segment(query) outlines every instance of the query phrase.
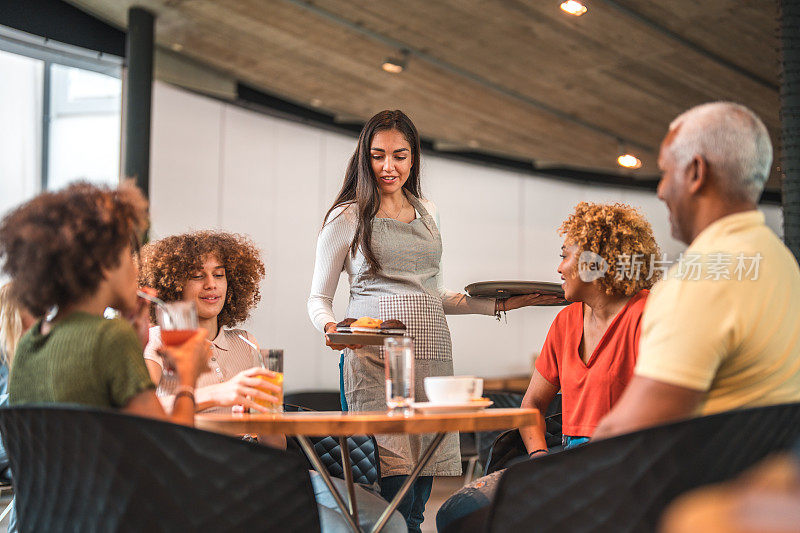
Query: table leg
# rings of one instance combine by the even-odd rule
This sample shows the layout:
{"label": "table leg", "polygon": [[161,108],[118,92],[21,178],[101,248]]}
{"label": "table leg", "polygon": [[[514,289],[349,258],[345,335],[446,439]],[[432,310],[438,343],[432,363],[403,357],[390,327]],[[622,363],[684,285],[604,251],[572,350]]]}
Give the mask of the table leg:
{"label": "table leg", "polygon": [[398,506],[412,485],[419,477],[423,469],[431,459],[434,453],[441,443],[446,434],[445,432],[437,433],[433,440],[426,450],[418,463],[412,472],[407,478],[388,506],[380,516],[370,533],[379,533],[387,523],[390,516]]}
{"label": "table leg", "polygon": [[357,533],[362,532],[357,522],[355,522],[350,514],[347,506],[333,484],[329,473],[319,458],[315,451],[313,446],[306,436],[298,435],[296,437],[306,455],[322,478],[325,484],[352,530]]}
{"label": "table leg", "polygon": [[339,440],[342,458],[344,479],[348,490],[348,498],[349,510],[354,522],[359,523],[358,515],[357,502],[355,494],[354,481],[352,471],[351,459],[348,444],[347,437],[340,435]]}

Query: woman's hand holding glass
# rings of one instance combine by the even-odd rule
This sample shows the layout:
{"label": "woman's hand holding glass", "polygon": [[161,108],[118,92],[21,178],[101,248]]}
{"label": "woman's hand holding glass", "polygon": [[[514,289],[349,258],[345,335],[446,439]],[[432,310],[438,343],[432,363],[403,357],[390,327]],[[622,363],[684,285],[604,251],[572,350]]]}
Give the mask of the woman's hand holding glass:
{"label": "woman's hand holding glass", "polygon": [[208,360],[211,355],[210,342],[206,339],[207,331],[202,328],[198,328],[189,339],[177,346],[163,346],[159,351],[165,359],[176,372],[179,385],[194,387],[199,376],[208,369]]}
{"label": "woman's hand holding glass", "polygon": [[216,406],[227,406],[240,405],[263,413],[272,412],[268,408],[256,402],[256,400],[263,402],[280,403],[279,399],[275,394],[281,393],[281,387],[269,382],[265,378],[274,378],[277,373],[260,367],[253,367],[239,373],[229,380],[218,384],[206,386],[196,391],[196,399],[199,406],[210,402]]}

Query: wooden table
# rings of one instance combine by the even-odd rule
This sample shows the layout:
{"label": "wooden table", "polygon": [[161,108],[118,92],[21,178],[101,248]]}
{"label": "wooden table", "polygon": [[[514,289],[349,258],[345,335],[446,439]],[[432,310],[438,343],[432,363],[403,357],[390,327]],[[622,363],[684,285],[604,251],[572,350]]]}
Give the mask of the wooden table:
{"label": "wooden table", "polygon": [[[309,460],[322,477],[327,487],[353,531],[360,532],[349,451],[345,436],[359,434],[375,434],[406,433],[410,434],[435,433],[435,437],[420,458],[411,473],[372,529],[372,533],[379,533],[441,443],[446,433],[458,431],[473,432],[537,425],[540,413],[535,409],[509,409],[505,408],[463,413],[454,412],[431,414],[396,414],[384,412],[298,412],[267,414],[196,414],[195,425],[201,429],[234,435],[251,434],[283,434],[296,436]],[[335,435],[339,437],[345,482],[348,490],[347,504],[333,485],[329,473],[317,455],[307,436]]]}
{"label": "wooden table", "polygon": [[501,392],[515,392],[523,394],[527,391],[531,378],[531,375],[520,374],[520,375],[488,378],[484,378],[484,386],[483,390],[486,392],[492,392],[496,391]]}

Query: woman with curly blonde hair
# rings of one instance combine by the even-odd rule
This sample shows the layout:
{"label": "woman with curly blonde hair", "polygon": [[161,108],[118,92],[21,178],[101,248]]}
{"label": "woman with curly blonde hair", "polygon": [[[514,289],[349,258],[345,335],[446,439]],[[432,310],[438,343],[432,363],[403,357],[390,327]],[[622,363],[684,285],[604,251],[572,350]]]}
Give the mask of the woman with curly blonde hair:
{"label": "woman with curly blonde hair", "polygon": [[[563,446],[569,448],[588,441],[600,420],[619,398],[632,375],[637,356],[642,314],[649,289],[660,277],[653,267],[660,254],[650,223],[633,207],[623,204],[600,204],[581,202],[558,230],[564,238],[561,263],[558,268],[567,300],[574,302],[559,313],[550,328],[522,405],[539,408],[544,413],[558,391],[562,391],[562,416]],[[542,426],[521,429],[523,439],[530,456],[536,456],[548,453]]]}
{"label": "woman with curly blonde hair", "polygon": [[[235,327],[246,320],[260,299],[259,285],[266,273],[259,251],[249,239],[240,235],[214,231],[199,231],[164,238],[144,246],[141,253],[140,285],[154,288],[163,301],[190,301],[196,304],[200,324],[207,332],[208,339],[212,344],[212,356],[209,362],[209,369],[199,377],[195,398],[198,410],[214,412],[230,412],[231,406],[239,404],[265,413],[268,409],[253,400],[278,401],[271,393],[281,391],[278,387],[260,378],[273,375],[268,370],[253,366],[253,349],[248,343],[256,344],[255,339],[246,331]],[[159,327],[152,327],[150,333],[150,341],[145,350],[145,359],[152,379],[157,384],[159,397],[170,398],[174,392],[168,380],[161,381],[163,370],[162,359],[158,352],[161,344]]]}
{"label": "woman with curly blonde hair", "polygon": [[[574,302],[559,313],[550,327],[521,407],[533,407],[544,413],[558,392],[562,391],[562,443],[565,449],[587,442],[601,419],[619,398],[632,375],[637,356],[642,314],[649,289],[660,277],[653,267],[660,254],[651,226],[635,208],[624,204],[601,204],[581,202],[558,229],[564,240],[559,268],[567,301]],[[440,532],[452,526],[455,531],[470,520],[467,515],[487,505],[491,499],[502,471],[498,471],[482,478],[462,489],[444,503],[437,515],[437,526]],[[541,416],[538,425],[520,428],[520,434],[531,459],[548,454],[544,420]]]}

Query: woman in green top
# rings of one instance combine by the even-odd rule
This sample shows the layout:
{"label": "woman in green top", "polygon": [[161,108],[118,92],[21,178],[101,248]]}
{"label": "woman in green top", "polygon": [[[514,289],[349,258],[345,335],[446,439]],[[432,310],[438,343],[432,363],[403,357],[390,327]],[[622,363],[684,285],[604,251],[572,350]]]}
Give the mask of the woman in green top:
{"label": "woman in green top", "polygon": [[[175,366],[181,386],[171,414],[166,414],[157,398],[142,355],[143,346],[147,340],[149,306],[136,296],[138,268],[134,257],[139,247],[139,237],[147,227],[147,202],[136,187],[126,185],[113,189],[79,183],[57,192],[43,193],[11,212],[0,224],[0,258],[4,261],[3,272],[12,278],[12,297],[35,315],[47,317],[36,322],[18,344],[10,378],[10,400],[12,404],[39,403],[69,403],[118,409],[131,414],[169,420],[188,425],[193,424],[194,406],[193,389],[198,376],[205,368],[210,351],[203,329],[181,346],[167,352]],[[102,316],[107,307],[118,309],[125,318],[107,320]]]}

